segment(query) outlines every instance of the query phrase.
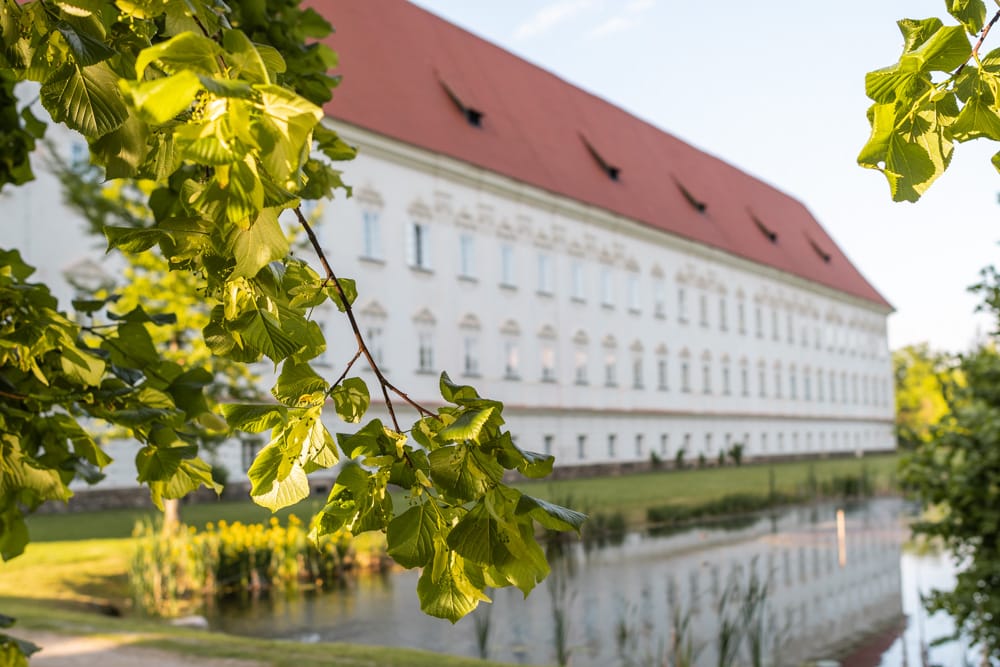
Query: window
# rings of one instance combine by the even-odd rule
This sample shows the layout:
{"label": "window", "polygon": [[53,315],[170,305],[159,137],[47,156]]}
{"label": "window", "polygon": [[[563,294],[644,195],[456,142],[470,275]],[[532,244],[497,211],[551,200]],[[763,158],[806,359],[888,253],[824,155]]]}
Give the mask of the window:
{"label": "window", "polygon": [[637,355],[633,359],[632,369],[633,379],[633,389],[643,389],[643,362],[642,357]]}
{"label": "window", "polygon": [[660,434],[660,457],[666,457],[668,453],[669,434]]}
{"label": "window", "polygon": [[644,443],[642,434],[636,434],[634,443],[635,445],[635,457],[639,459],[643,458]]}
{"label": "window", "polygon": [[741,362],[740,371],[741,395],[745,397],[749,395],[749,389],[748,370],[747,363],[745,360]]}
{"label": "window", "polygon": [[689,363],[686,359],[681,362],[681,391],[685,393],[690,393],[690,370]]}
{"label": "window", "polygon": [[704,327],[709,327],[708,314],[708,298],[706,294],[702,293],[699,296],[699,324]]}
{"label": "window", "polygon": [[638,275],[631,273],[627,277],[627,300],[629,310],[633,312],[639,312],[641,307],[639,289],[639,280]]}
{"label": "window", "polygon": [[841,402],[845,404],[849,402],[849,397],[847,383],[847,376],[846,372],[841,372],[841,388],[840,390]]}
{"label": "window", "polygon": [[410,267],[425,270],[430,270],[431,266],[430,258],[429,227],[424,223],[411,222],[407,236],[407,262]]}
{"label": "window", "polygon": [[383,364],[383,331],[380,325],[373,325],[366,328],[365,335],[365,339],[368,349],[376,363],[380,366]]}
{"label": "window", "polygon": [[501,286],[512,287],[516,286],[515,275],[514,248],[510,243],[505,243],[500,245],[500,282]]}
{"label": "window", "polygon": [[727,302],[725,296],[719,298],[719,329],[726,332],[728,328],[727,313]]}
{"label": "window", "polygon": [[772,306],[771,313],[771,318],[772,340],[779,340],[778,312],[776,308]]}
{"label": "window", "polygon": [[713,441],[712,443],[713,438],[711,433],[706,433],[704,438],[705,446],[705,453],[711,454],[713,450]]}
{"label": "window", "polygon": [[761,452],[766,452],[768,448],[768,437],[767,433],[760,433],[760,444]]}
{"label": "window", "polygon": [[803,381],[804,385],[803,388],[804,398],[807,402],[811,400],[811,373],[810,369],[806,368],[803,374]]}
{"label": "window", "polygon": [[579,385],[584,385],[588,384],[588,371],[587,373],[588,359],[587,352],[582,346],[578,346],[574,354],[574,373],[575,383]]}
{"label": "window", "polygon": [[665,355],[660,355],[657,361],[657,388],[664,391],[668,390],[668,363]]}
{"label": "window", "polygon": [[543,435],[543,453],[548,456],[553,454],[554,435]]}
{"label": "window", "polygon": [[463,339],[463,371],[466,376],[479,376],[478,346],[478,338],[473,335],[466,335]]}
{"label": "window", "polygon": [[703,394],[709,394],[712,392],[711,379],[711,360],[703,357],[702,364],[702,376]]}
{"label": "window", "polygon": [[581,301],[585,301],[585,291],[584,270],[582,262],[578,260],[574,260],[571,264],[571,280],[572,298]]}
{"label": "window", "polygon": [[257,439],[241,439],[240,442],[241,462],[244,472],[248,471],[253,463],[260,446]]}
{"label": "window", "polygon": [[817,401],[824,401],[824,381],[823,372],[821,369],[817,369]]}
{"label": "window", "polygon": [[616,375],[617,364],[615,351],[612,349],[607,349],[605,352],[605,385],[608,387],[613,387],[617,386]]}
{"label": "window", "polygon": [[464,278],[475,278],[476,272],[475,268],[474,237],[470,234],[461,234],[459,237],[459,275]]}
{"label": "window", "polygon": [[830,401],[835,404],[836,400],[836,377],[835,373],[831,371],[829,375],[830,383],[829,381],[830,397]]}
{"label": "window", "polygon": [[418,372],[425,373],[434,372],[434,337],[432,332],[428,331],[423,331],[418,334]]}
{"label": "window", "polygon": [[541,378],[543,382],[556,382],[556,377],[555,348],[553,342],[547,340],[541,342]]}
{"label": "window", "polygon": [[791,399],[793,400],[797,399],[797,374],[795,365],[791,365],[789,369],[789,394]]}
{"label": "window", "polygon": [[763,338],[763,322],[762,309],[759,305],[755,307],[755,324],[756,336],[759,338]]}
{"label": "window", "polygon": [[614,303],[614,296],[613,279],[610,267],[602,267],[600,275],[601,279],[601,295],[602,305],[609,307],[613,307]]}
{"label": "window", "polygon": [[775,392],[775,397],[780,399],[782,396],[782,373],[780,364],[776,364],[774,368],[775,385],[774,394]]}
{"label": "window", "polygon": [[382,255],[379,215],[376,211],[364,211],[362,218],[362,257],[367,259],[382,260]]}
{"label": "window", "polygon": [[666,289],[665,284],[662,278],[658,278],[654,280],[653,285],[654,315],[661,318],[666,316]]}
{"label": "window", "polygon": [[766,370],[765,365],[763,361],[761,361],[758,366],[758,381],[759,397],[766,397]]}
{"label": "window", "polygon": [[737,306],[738,330],[740,334],[746,334],[746,313],[744,300],[741,297],[738,301]]}
{"label": "window", "polygon": [[784,451],[784,434],[779,432],[777,436],[777,451],[781,452]]}
{"label": "window", "polygon": [[616,434],[609,434],[607,437],[607,450],[609,458],[615,458],[616,452],[615,453],[616,438]]}
{"label": "window", "polygon": [[722,391],[723,395],[730,395],[731,391],[731,377],[729,362],[724,360],[722,368]]}
{"label": "window", "polygon": [[541,294],[552,294],[554,287],[552,263],[552,257],[546,253],[538,253],[538,274],[537,291]]}
{"label": "window", "polygon": [[686,323],[688,318],[687,309],[686,291],[684,287],[679,287],[677,295],[678,301],[678,320],[682,323]]}
{"label": "window", "polygon": [[586,435],[577,435],[577,458],[580,460],[584,460],[586,457]]}
{"label": "window", "polygon": [[505,379],[516,380],[520,378],[519,367],[519,346],[518,341],[514,338],[507,338],[504,342],[504,359],[505,361],[504,374]]}
{"label": "window", "polygon": [[794,343],[794,331],[793,314],[790,310],[787,315],[786,324],[787,322],[786,332],[787,342]]}

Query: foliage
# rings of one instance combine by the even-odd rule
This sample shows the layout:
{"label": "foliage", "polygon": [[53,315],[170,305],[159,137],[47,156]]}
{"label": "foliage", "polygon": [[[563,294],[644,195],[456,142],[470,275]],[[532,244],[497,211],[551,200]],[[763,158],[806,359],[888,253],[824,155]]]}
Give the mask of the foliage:
{"label": "foliage", "polygon": [[[936,592],[928,601],[932,609],[945,609],[955,618],[959,631],[978,643],[992,660],[1000,660],[1000,596],[1000,501],[1000,358],[992,339],[959,359],[957,374],[942,381],[949,414],[942,415],[932,401],[928,416],[940,420],[927,432],[919,422],[911,433],[915,447],[903,464],[903,484],[915,490],[924,505],[939,506],[940,520],[919,522],[913,529],[918,536],[941,538],[962,567],[953,592]],[[938,18],[898,21],[905,42],[902,56],[895,65],[868,73],[865,90],[874,103],[867,114],[873,130],[859,157],[860,165],[884,171],[895,201],[916,201],[949,165],[955,144],[976,139],[1000,141],[1000,48],[981,56],[979,50],[1000,18],[1000,10],[988,20],[985,0],[948,0],[947,11],[961,25],[946,25]],[[984,297],[982,309],[1000,316],[997,274],[992,267],[984,270],[982,283],[972,288]],[[1000,170],[1000,152],[991,159]]]}
{"label": "foliage", "polygon": [[266,525],[219,522],[207,525],[204,530],[178,528],[168,533],[158,530],[149,521],[137,524],[135,534],[137,541],[129,572],[130,589],[137,607],[147,613],[164,616],[176,615],[201,601],[201,596],[277,589],[294,590],[303,585],[315,586],[337,581],[349,571],[361,567],[382,567],[384,560],[384,542],[367,540],[363,551],[359,552],[356,540],[345,531],[327,535],[316,541],[308,539],[306,527],[292,514],[284,527],[275,517]]}
{"label": "foliage", "polygon": [[[980,57],[979,48],[1000,13],[987,22],[985,0],[948,0],[947,10],[960,25],[947,25],[939,18],[899,20],[898,25],[904,40],[903,52],[897,63],[868,73],[865,79],[866,94],[874,102],[867,111],[872,134],[857,158],[861,166],[881,171],[887,177],[893,200],[915,202],[948,167],[956,144],[982,138],[1000,142],[1000,48]],[[1000,169],[999,152],[993,159],[993,164]],[[970,39],[978,34],[980,38],[973,44]]]}
{"label": "foliage", "polygon": [[[20,102],[11,81],[33,81],[49,117],[86,137],[93,162],[143,196],[149,212],[128,223],[104,226],[108,246],[135,255],[157,247],[171,269],[194,277],[209,314],[201,335],[213,355],[243,364],[267,359],[276,368],[275,402],[227,403],[223,411],[229,429],[271,435],[249,471],[252,498],[275,511],[309,495],[308,474],[348,458],[317,521],[314,536],[384,530],[390,555],[403,566],[424,568],[417,589],[424,612],[456,621],[486,599],[485,587],[516,586],[527,593],[550,569],[535,538],[536,524],[551,530],[579,530],[584,515],[526,495],[502,483],[507,469],[538,478],[550,473],[553,458],[519,450],[503,427],[502,406],[441,375],[442,407],[433,412],[416,403],[385,377],[366,345],[351,310],[358,286],[336,275],[300,207],[301,201],[331,197],[345,187],[332,162],[353,158],[354,150],[320,122],[333,80],[327,73],[337,59],[318,39],[331,31],[323,17],[291,0],[258,0],[228,5],[202,0],[94,0],[67,2],[1,0],[0,17],[1,132],[17,145],[1,173],[0,187],[30,178],[28,158],[42,127]],[[18,554],[27,539],[20,507],[69,496],[66,484],[78,473],[90,477],[109,460],[78,420],[94,418],[129,429],[142,446],[136,459],[139,482],[148,484],[156,503],[212,483],[209,466],[197,457],[200,430],[222,427],[204,391],[213,378],[205,369],[185,370],[156,350],[150,331],[175,319],[138,308],[127,313],[108,310],[111,299],[76,303],[84,313],[106,312],[108,327],[83,327],[60,314],[46,287],[27,284],[28,270],[13,251],[3,253],[4,327],[0,374],[4,426],[0,542],[4,558]],[[323,378],[309,363],[327,348],[312,310],[330,301],[353,327],[356,345],[332,351],[349,360],[337,379]],[[332,435],[321,419],[328,399],[343,422],[358,424],[371,403],[368,385],[349,371],[362,356],[370,367],[391,423],[372,420],[351,434]],[[320,270],[293,254],[278,218],[288,212],[306,235]],[[416,410],[418,418],[408,429],[399,422],[393,398]],[[393,506],[390,486],[407,490],[406,509]]]}
{"label": "foliage", "polygon": [[730,460],[738,467],[742,465],[745,447],[744,443],[734,443],[728,453]]}
{"label": "foliage", "polygon": [[896,403],[896,430],[898,442],[903,448],[908,449],[930,441],[932,428],[947,415],[949,408],[944,392],[946,386],[956,381],[953,359],[948,355],[930,350],[926,344],[906,346],[892,353]]}

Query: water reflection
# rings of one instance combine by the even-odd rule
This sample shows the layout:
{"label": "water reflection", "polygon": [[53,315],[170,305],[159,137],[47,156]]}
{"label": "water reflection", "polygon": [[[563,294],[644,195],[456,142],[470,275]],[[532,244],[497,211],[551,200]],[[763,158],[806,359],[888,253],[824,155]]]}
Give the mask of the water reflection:
{"label": "water reflection", "polygon": [[525,601],[515,588],[493,591],[494,604],[455,625],[422,615],[415,594],[417,573],[407,572],[357,579],[341,593],[262,601],[247,607],[221,606],[210,620],[214,628],[235,634],[394,645],[529,664],[562,664],[571,658],[574,666],[663,664],[664,658],[686,652],[700,664],[718,664],[720,651],[730,653],[739,628],[751,628],[739,643],[740,664],[754,664],[749,655],[752,644],[766,663],[798,664],[805,659],[830,657],[875,628],[897,623],[901,617],[900,547],[907,533],[901,518],[903,505],[899,500],[881,499],[844,508],[844,567],[838,563],[836,506],[801,508],[732,525],[653,534],[632,533],[602,545],[562,544],[562,555],[552,554],[553,575]]}

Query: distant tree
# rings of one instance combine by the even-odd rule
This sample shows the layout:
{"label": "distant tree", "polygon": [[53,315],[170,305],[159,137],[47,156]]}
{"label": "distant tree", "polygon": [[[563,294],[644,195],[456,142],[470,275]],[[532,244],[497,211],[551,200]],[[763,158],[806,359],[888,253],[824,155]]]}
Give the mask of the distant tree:
{"label": "distant tree", "polygon": [[906,346],[892,353],[896,408],[896,431],[899,445],[908,450],[932,439],[932,429],[949,413],[949,407],[945,394],[945,387],[958,381],[955,369],[957,360],[948,354],[931,351],[927,344]]}

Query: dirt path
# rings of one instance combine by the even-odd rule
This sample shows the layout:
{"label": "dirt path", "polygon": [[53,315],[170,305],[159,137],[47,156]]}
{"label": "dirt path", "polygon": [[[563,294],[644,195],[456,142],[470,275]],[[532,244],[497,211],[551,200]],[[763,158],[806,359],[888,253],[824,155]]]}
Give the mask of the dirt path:
{"label": "dirt path", "polygon": [[265,667],[264,663],[237,659],[211,659],[130,645],[130,641],[141,641],[141,636],[129,635],[114,638],[73,636],[33,632],[17,632],[17,636],[29,640],[42,647],[41,651],[33,655],[30,661],[31,667],[179,667]]}

